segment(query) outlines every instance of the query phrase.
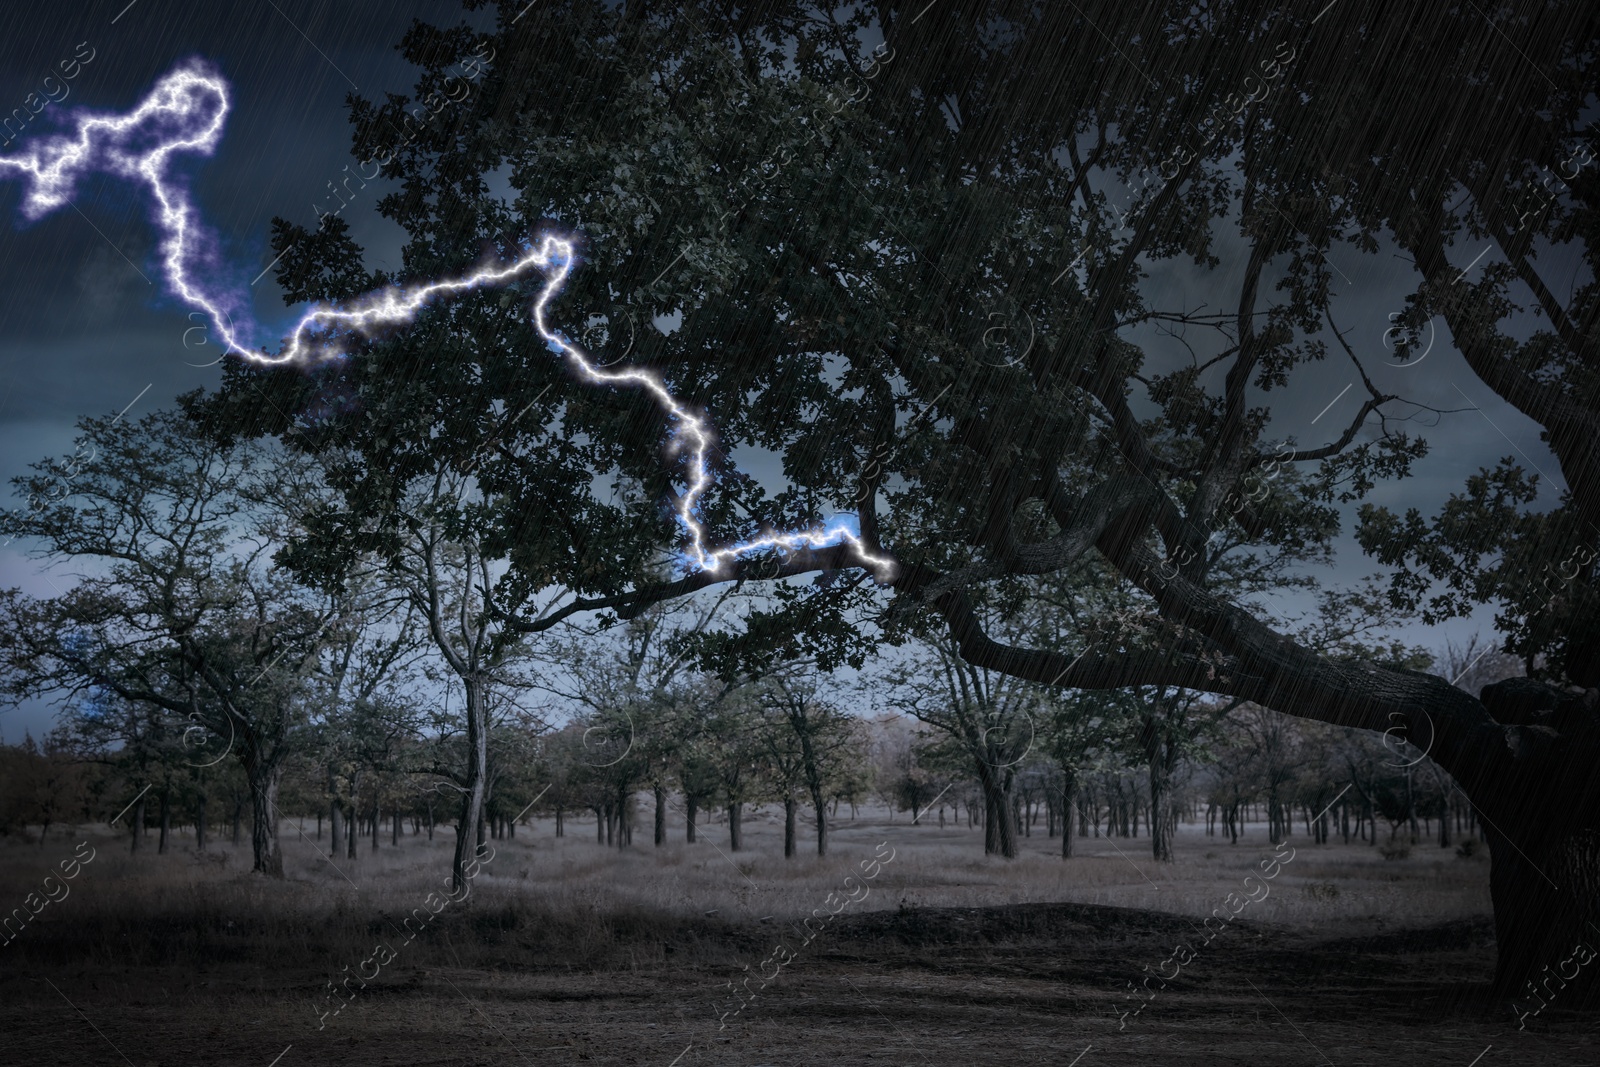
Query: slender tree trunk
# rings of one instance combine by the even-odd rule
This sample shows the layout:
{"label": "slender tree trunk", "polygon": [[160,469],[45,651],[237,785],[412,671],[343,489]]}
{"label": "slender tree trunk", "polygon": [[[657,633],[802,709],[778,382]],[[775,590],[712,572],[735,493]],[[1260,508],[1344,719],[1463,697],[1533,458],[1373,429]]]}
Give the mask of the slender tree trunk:
{"label": "slender tree trunk", "polygon": [[398,846],[401,832],[401,824],[402,816],[397,804],[392,813],[392,828],[391,841],[392,845]]}
{"label": "slender tree trunk", "polygon": [[359,784],[358,779],[353,779],[349,816],[346,822],[346,830],[345,845],[347,858],[353,860],[357,859],[357,840],[360,833],[360,820],[357,789]]}
{"label": "slender tree trunk", "polygon": [[160,795],[159,818],[158,854],[164,854],[167,850],[171,822],[170,811],[170,789],[164,787]]}
{"label": "slender tree trunk", "polygon": [[793,858],[796,853],[796,802],[792,794],[784,796],[785,824],[784,854],[786,859]]}
{"label": "slender tree trunk", "polygon": [[1061,854],[1063,858],[1070,858],[1072,854],[1073,835],[1072,830],[1072,814],[1076,799],[1077,785],[1076,776],[1072,769],[1064,767],[1060,805],[1060,826],[1062,842]]}
{"label": "slender tree trunk", "polygon": [[487,782],[487,710],[481,680],[475,677],[464,677],[467,730],[467,767],[465,796],[452,863],[452,893],[461,893],[467,886],[466,865],[476,853],[479,826],[485,809]]}
{"label": "slender tree trunk", "polygon": [[1146,747],[1150,795],[1149,824],[1153,858],[1158,862],[1173,863],[1174,811],[1171,806],[1170,791],[1171,776],[1175,768],[1176,746],[1172,745],[1164,730],[1153,730],[1154,741]]}
{"label": "slender tree trunk", "polygon": [[617,844],[619,848],[631,845],[631,834],[632,826],[631,811],[633,798],[626,789],[619,787],[616,800],[617,816]]}
{"label": "slender tree trunk", "polygon": [[145,801],[142,794],[135,803],[130,821],[131,839],[130,853],[137,853],[142,833],[145,816]]}
{"label": "slender tree trunk", "polygon": [[685,793],[686,807],[686,842],[691,844],[696,842],[698,805],[699,796],[692,793]]}
{"label": "slender tree trunk", "polygon": [[821,788],[820,783],[811,783],[810,790],[815,817],[817,848],[818,857],[827,855],[827,804]]}
{"label": "slender tree trunk", "polygon": [[654,844],[658,847],[664,846],[666,842],[666,790],[664,784],[658,783],[654,787]]}
{"label": "slender tree trunk", "polygon": [[727,812],[729,820],[730,846],[731,851],[740,851],[742,847],[742,801],[727,805]]}
{"label": "slender tree trunk", "polygon": [[198,797],[196,823],[197,851],[204,851],[206,847],[206,833],[207,795],[202,791]]}

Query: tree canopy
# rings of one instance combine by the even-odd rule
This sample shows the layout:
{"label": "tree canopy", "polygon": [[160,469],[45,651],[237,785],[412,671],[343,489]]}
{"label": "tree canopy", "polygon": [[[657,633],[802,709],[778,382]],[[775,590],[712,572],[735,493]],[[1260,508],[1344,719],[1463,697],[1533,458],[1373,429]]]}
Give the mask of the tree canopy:
{"label": "tree canopy", "polygon": [[[868,549],[896,561],[892,574],[869,572],[850,545],[748,559],[730,569],[653,578],[683,539],[672,508],[690,477],[670,419],[640,390],[600,388],[567,375],[528,323],[527,293],[479,292],[431,310],[403,334],[359,342],[354,359],[306,372],[233,367],[218,405],[242,432],[277,432],[359,456],[344,486],[352,515],[393,508],[397,484],[444,458],[497,500],[495,555],[530,587],[574,590],[562,611],[514,624],[537,628],[587,610],[622,615],[720,581],[818,576],[773,586],[776,608],[747,617],[741,648],[859,663],[879,642],[935,619],[971,665],[1078,690],[1170,686],[1220,694],[1326,722],[1384,732],[1400,724],[1517,843],[1495,851],[1498,893],[1554,868],[1573,872],[1536,919],[1500,918],[1507,975],[1562,939],[1597,903],[1560,889],[1600,863],[1592,767],[1599,677],[1588,531],[1598,530],[1595,264],[1594,69],[1600,14],[1592,4],[1052,4],[1029,2],[656,4],[567,0],[501,7],[492,34],[416,24],[403,40],[423,98],[451,65],[489,42],[496,58],[471,102],[402,134],[407,100],[352,100],[353,148],[395,184],[379,209],[407,231],[401,280],[435,277],[518,249],[548,230],[579,235],[582,260],[549,315],[597,354],[650,369],[720,434],[700,517],[718,543],[853,511]],[[1248,557],[1327,548],[1347,507],[1426,453],[1405,419],[1419,407],[1380,389],[1348,327],[1330,249],[1410,256],[1415,289],[1397,300],[1396,355],[1439,322],[1479,382],[1543,427],[1566,486],[1558,508],[1531,512],[1536,475],[1513,458],[1474,477],[1438,516],[1361,508],[1360,544],[1389,569],[1388,609],[1442,618],[1499,602],[1508,642],[1542,678],[1468,694],[1399,660],[1322,650],[1240,596]],[[1089,560],[1141,597],[1140,624],[1034,644],[995,639],[974,604]],[[288,299],[338,299],[388,282],[335,219],[313,233],[280,222],[274,242]],[[1318,445],[1273,418],[1273,406],[1319,361],[1353,364],[1360,407]],[[776,456],[785,482],[774,488],[736,466],[735,454]],[[1565,301],[1550,278],[1576,266]],[[1559,581],[1527,583],[1548,562]]]}

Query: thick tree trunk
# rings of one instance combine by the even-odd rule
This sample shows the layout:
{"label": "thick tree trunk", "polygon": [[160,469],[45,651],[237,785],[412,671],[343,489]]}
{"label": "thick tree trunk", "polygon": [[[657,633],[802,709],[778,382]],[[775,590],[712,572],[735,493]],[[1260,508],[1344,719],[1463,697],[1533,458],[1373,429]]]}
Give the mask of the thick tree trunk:
{"label": "thick tree trunk", "polygon": [[1492,827],[1488,833],[1491,862],[1490,881],[1498,951],[1495,984],[1498,994],[1518,1000],[1522,1011],[1539,1009],[1538,1000],[1568,1008],[1600,1006],[1600,978],[1593,967],[1572,967],[1578,945],[1595,946],[1600,935],[1600,835],[1591,829],[1575,833],[1543,832],[1530,826],[1504,833]]}
{"label": "thick tree trunk", "polygon": [[686,842],[691,844],[696,842],[698,805],[699,796],[687,792],[685,797],[686,807]]}
{"label": "thick tree trunk", "polygon": [[666,842],[666,790],[663,784],[657,783],[654,787],[654,845],[658,847],[664,846]]}
{"label": "thick tree trunk", "polygon": [[796,851],[796,801],[792,795],[786,795],[784,799],[784,815],[785,821],[784,854],[786,859],[795,857]]}
{"label": "thick tree trunk", "polygon": [[343,838],[344,828],[343,809],[341,800],[336,795],[330,802],[329,820],[330,832],[330,855],[337,855]]}
{"label": "thick tree trunk", "polygon": [[[1490,883],[1498,947],[1495,987],[1500,994],[1517,998],[1523,1011],[1539,1010],[1535,997],[1567,1007],[1600,1006],[1600,967],[1572,964],[1577,945],[1595,946],[1600,935],[1600,780],[1592,772],[1600,757],[1600,690],[1590,689],[1578,696],[1519,678],[1483,687],[1483,703],[1503,727],[1482,757],[1511,763],[1485,785],[1463,786],[1485,831],[1491,859]],[[1470,769],[1445,766],[1455,778],[1472,777]]]}
{"label": "thick tree trunk", "polygon": [[992,780],[994,776],[990,774],[983,786],[985,801],[985,854],[998,854],[1008,859],[1016,858],[1018,853],[1017,846],[1016,828],[1011,809],[1010,799],[1002,788]]}
{"label": "thick tree trunk", "polygon": [[742,847],[742,803],[733,803],[727,806],[727,812],[729,820],[730,844],[730,851],[740,851]]}

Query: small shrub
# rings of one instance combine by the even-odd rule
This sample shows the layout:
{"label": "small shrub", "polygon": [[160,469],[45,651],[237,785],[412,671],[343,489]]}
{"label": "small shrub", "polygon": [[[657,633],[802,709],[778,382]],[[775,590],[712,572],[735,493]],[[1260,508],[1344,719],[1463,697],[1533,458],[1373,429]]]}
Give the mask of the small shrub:
{"label": "small shrub", "polygon": [[1402,860],[1408,858],[1411,852],[1410,845],[1397,843],[1379,847],[1379,852],[1385,860]]}
{"label": "small shrub", "polygon": [[1457,857],[1463,859],[1469,859],[1476,855],[1477,851],[1477,840],[1469,838],[1462,842],[1455,850]]}

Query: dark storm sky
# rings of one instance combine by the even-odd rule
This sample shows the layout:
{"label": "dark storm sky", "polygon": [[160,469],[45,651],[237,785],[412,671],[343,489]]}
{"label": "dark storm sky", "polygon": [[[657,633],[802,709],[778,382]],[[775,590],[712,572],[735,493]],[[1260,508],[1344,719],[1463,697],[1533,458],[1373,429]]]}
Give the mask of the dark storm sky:
{"label": "dark storm sky", "polygon": [[[70,95],[32,120],[28,132],[48,132],[76,106],[125,111],[177,62],[196,55],[210,61],[232,83],[232,111],[215,157],[184,161],[204,216],[247,279],[269,264],[269,223],[277,215],[311,226],[329,180],[351,161],[344,98],[353,90],[372,100],[387,91],[409,92],[413,78],[394,47],[413,19],[487,26],[490,12],[463,12],[453,0],[80,0],[52,0],[48,3],[6,4],[0,36],[0,117],[14,109],[85,42],[94,55],[69,84]],[[8,481],[40,457],[70,453],[75,419],[120,411],[137,397],[130,418],[167,404],[180,392],[217,383],[216,345],[200,345],[189,312],[164,293],[143,197],[132,188],[101,177],[80,185],[74,204],[26,225],[18,215],[20,184],[0,180],[0,353],[0,503],[15,507]],[[1411,481],[1379,490],[1378,501],[1434,509],[1470,470],[1520,452],[1526,463],[1555,475],[1558,468],[1532,426],[1476,382],[1442,332],[1429,358],[1412,368],[1390,368],[1379,340],[1387,320],[1416,282],[1413,270],[1386,250],[1375,257],[1337,248],[1329,254],[1349,296],[1338,312],[1380,387],[1438,407],[1463,408],[1480,401],[1485,411],[1446,416],[1438,426],[1414,425],[1436,448]],[[1330,441],[1361,404],[1360,385],[1334,400],[1355,375],[1342,354],[1303,376],[1273,407],[1277,436],[1293,434],[1303,446]],[[343,214],[376,263],[392,265],[401,234],[372,210],[381,187],[370,184]],[[0,550],[0,584],[50,596],[53,589],[19,542]],[[0,733],[10,742],[48,727],[49,715],[40,707],[0,714]],[[280,322],[286,311],[270,273],[251,290],[261,321]],[[1334,580],[1376,571],[1347,541]],[[1477,628],[1488,633],[1490,612],[1447,628],[1458,641]],[[1226,286],[1184,300],[1231,306]],[[1414,638],[1441,647],[1446,631],[1417,631]],[[1464,268],[1479,249],[1458,248],[1451,257]],[[1245,256],[1237,255],[1231,276],[1217,280],[1236,284]],[[1152,284],[1161,286],[1169,265],[1152,267]]]}

